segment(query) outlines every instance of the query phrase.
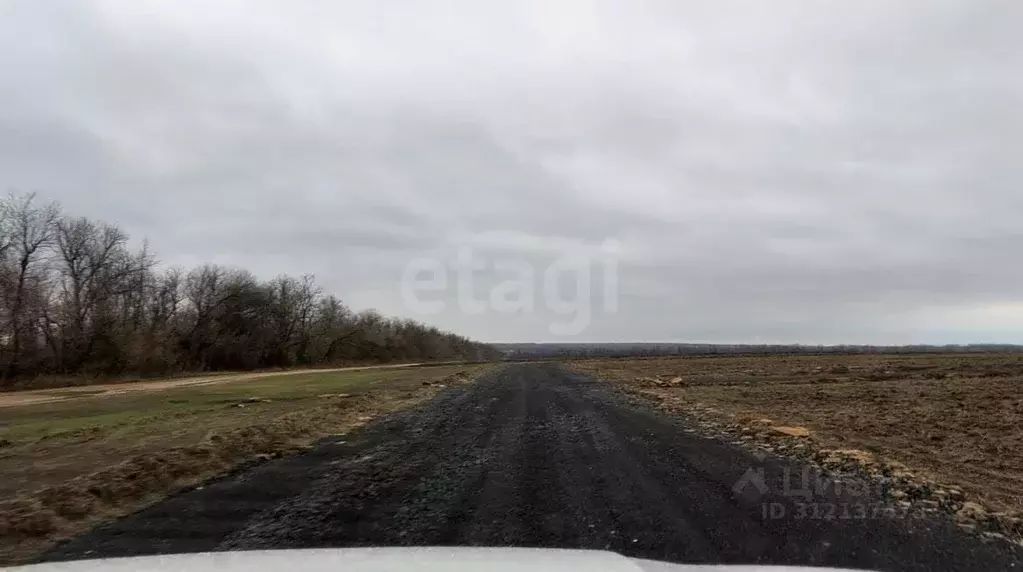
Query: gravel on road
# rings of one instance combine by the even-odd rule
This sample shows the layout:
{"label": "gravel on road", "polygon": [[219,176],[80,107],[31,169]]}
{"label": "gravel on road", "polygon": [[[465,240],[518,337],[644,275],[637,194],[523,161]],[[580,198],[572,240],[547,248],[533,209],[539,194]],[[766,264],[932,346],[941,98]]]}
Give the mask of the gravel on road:
{"label": "gravel on road", "polygon": [[496,368],[471,384],[450,388],[421,406],[385,417],[346,436],[326,440],[304,454],[258,464],[173,497],[119,521],[105,525],[54,548],[42,558],[46,561],[178,552],[286,548],[378,546],[517,546],[604,549],[635,557],[686,563],[776,564],[829,566],[886,570],[998,570],[1023,567],[1023,550],[1003,541],[985,541],[940,518],[892,517],[883,494],[863,482],[827,480],[792,460],[757,455],[725,442],[700,435],[685,419],[658,411],[605,383],[555,364],[523,363]]}

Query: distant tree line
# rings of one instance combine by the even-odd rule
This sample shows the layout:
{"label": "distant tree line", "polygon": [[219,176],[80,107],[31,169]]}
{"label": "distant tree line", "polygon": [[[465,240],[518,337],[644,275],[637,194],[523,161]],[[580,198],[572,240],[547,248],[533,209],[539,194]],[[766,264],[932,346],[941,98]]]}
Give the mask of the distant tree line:
{"label": "distant tree line", "polygon": [[858,345],[742,344],[610,343],[494,343],[493,347],[500,352],[505,359],[529,359],[559,357],[630,357],[686,355],[710,356],[717,355],[815,354],[884,354],[1022,352],[1023,346],[1006,344],[934,345],[906,345],[902,346]]}
{"label": "distant tree line", "polygon": [[33,194],[0,198],[0,382],[7,385],[20,378],[42,375],[130,375],[153,376],[184,372],[419,360],[486,359],[496,355],[488,346],[411,320],[385,317],[372,310],[354,312],[335,296],[323,293],[310,276],[258,279],[248,271],[207,264],[190,270],[160,267],[146,245],[136,251],[129,247],[127,234],[115,225],[63,214],[57,203],[41,204]]}

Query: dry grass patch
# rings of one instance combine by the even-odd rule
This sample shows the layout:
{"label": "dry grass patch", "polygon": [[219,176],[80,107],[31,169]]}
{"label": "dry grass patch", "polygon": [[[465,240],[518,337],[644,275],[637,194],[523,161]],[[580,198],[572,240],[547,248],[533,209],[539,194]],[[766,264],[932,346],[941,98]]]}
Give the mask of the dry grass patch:
{"label": "dry grass patch", "polygon": [[4,409],[0,429],[0,490],[5,500],[0,501],[0,562],[12,562],[33,555],[53,541],[81,531],[101,521],[131,512],[176,490],[226,471],[243,461],[297,451],[323,436],[344,433],[383,413],[401,409],[431,397],[446,386],[469,381],[487,366],[460,365],[394,370],[372,370],[279,376],[209,386],[172,389],[161,392],[76,400]]}

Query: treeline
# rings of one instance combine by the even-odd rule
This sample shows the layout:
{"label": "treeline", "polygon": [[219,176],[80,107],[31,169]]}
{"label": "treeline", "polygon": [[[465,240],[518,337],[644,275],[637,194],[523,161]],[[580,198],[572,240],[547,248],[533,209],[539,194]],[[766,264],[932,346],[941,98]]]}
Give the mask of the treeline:
{"label": "treeline", "polygon": [[412,360],[492,359],[493,348],[412,320],[383,317],[373,310],[354,312],[335,296],[321,292],[311,276],[281,276],[268,281],[260,280],[247,271],[210,265],[188,270],[161,267],[146,246],[133,251],[124,232],[115,225],[63,214],[57,203],[41,204],[33,194],[0,198],[0,379],[6,386],[21,378],[43,375],[129,375],[155,376],[192,371],[230,370]]}
{"label": "treeline", "polygon": [[750,355],[831,354],[891,354],[1023,352],[1023,346],[1007,344],[935,345],[882,346],[878,345],[810,345],[786,344],[701,344],[649,343],[494,343],[493,347],[507,359],[530,359],[556,357],[642,357],[665,356]]}

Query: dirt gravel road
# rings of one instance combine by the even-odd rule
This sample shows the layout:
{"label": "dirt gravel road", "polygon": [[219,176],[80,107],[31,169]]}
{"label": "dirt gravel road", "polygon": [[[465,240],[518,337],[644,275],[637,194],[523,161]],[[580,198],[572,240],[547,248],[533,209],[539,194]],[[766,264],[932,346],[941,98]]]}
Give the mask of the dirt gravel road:
{"label": "dirt gravel road", "polygon": [[43,560],[214,550],[395,545],[529,546],[607,549],[631,556],[681,562],[800,564],[888,570],[1005,570],[1023,567],[1021,549],[1002,541],[984,542],[946,521],[890,517],[878,493],[849,485],[837,492],[833,482],[814,483],[806,497],[794,497],[803,468],[777,458],[758,458],[729,444],[699,436],[680,418],[655,411],[604,383],[553,364],[511,364],[491,372],[473,384],[448,389],[420,407],[386,417],[343,438],[328,439],[306,454],[264,463],[171,498],[127,518],[103,526],[53,549]]}

